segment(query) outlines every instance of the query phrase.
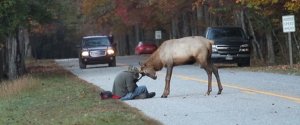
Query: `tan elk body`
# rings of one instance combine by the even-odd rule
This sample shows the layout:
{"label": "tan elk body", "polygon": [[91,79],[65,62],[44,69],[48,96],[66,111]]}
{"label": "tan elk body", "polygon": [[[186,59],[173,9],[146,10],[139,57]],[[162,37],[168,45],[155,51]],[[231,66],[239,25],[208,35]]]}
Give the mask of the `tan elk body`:
{"label": "tan elk body", "polygon": [[212,46],[214,42],[205,38],[201,36],[189,36],[191,37],[186,37],[178,39],[174,39],[168,40],[162,43],[162,44],[145,62],[141,63],[141,72],[147,76],[151,78],[156,79],[156,71],[160,71],[164,67],[166,67],[167,71],[165,79],[165,88],[162,96],[161,97],[165,98],[169,95],[170,91],[170,82],[172,74],[173,67],[176,66],[195,62],[201,65],[202,68],[207,72],[208,78],[208,89],[206,93],[208,96],[212,90],[212,83],[211,85],[212,77],[213,72],[217,80],[219,90],[218,93],[220,95],[223,89],[219,77],[218,70],[211,62]]}

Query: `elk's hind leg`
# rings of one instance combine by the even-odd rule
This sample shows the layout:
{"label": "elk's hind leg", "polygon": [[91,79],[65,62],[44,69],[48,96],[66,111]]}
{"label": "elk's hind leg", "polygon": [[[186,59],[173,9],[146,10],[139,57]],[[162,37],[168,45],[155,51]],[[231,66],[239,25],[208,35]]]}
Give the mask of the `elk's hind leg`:
{"label": "elk's hind leg", "polygon": [[207,72],[208,78],[208,89],[206,93],[206,95],[210,95],[210,93],[212,90],[212,82],[211,84],[212,80],[212,68],[210,66],[207,66],[203,67],[206,72]]}
{"label": "elk's hind leg", "polygon": [[222,85],[220,81],[219,72],[218,74],[218,69],[215,65],[211,64],[212,68],[212,72],[213,72],[217,80],[218,88],[219,89],[218,94],[221,94],[223,89]]}

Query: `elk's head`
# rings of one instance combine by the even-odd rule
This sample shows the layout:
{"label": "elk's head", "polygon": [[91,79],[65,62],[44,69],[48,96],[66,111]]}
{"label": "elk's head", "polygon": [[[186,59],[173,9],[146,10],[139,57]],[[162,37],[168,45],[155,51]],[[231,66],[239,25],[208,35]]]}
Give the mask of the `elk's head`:
{"label": "elk's head", "polygon": [[151,65],[145,64],[147,63],[140,63],[142,62],[139,63],[141,67],[141,72],[140,70],[141,74],[142,74],[147,76],[155,80],[157,79],[156,72],[153,66]]}

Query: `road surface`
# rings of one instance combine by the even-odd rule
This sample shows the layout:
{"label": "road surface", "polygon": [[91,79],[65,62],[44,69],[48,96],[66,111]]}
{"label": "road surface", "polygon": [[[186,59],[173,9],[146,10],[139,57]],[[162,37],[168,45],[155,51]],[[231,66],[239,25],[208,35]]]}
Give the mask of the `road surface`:
{"label": "road surface", "polygon": [[[130,105],[137,108],[150,117],[160,121],[166,125],[300,125],[300,77],[298,76],[256,72],[250,72],[234,70],[227,68],[223,68],[219,69],[220,76],[224,89],[222,95],[217,95],[217,87],[213,76],[214,87],[210,96],[204,96],[207,89],[207,76],[204,70],[195,65],[185,65],[183,66],[178,66],[174,68],[171,83],[171,91],[168,98],[159,98],[162,94],[164,87],[165,69],[158,72],[158,79],[155,80],[145,77],[138,82],[138,85],[146,85],[149,91],[154,91],[157,95],[153,98],[147,99],[124,101]],[[70,59],[56,60],[60,65],[69,70],[80,78],[95,84],[103,89],[111,91],[114,78],[120,72],[127,69],[127,65],[131,65],[138,66],[138,62],[145,60],[146,56],[125,56],[123,57],[117,57],[117,67],[107,67],[107,65],[100,65],[88,66],[88,68],[83,70],[79,69],[78,63],[78,59]]]}

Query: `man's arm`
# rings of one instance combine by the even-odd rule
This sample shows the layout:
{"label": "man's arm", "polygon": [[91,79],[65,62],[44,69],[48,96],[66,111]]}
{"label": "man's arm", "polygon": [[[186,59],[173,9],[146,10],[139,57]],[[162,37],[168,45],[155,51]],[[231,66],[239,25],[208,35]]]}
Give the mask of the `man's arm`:
{"label": "man's arm", "polygon": [[133,92],[136,87],[137,87],[135,79],[134,80],[133,76],[129,76],[131,77],[126,78],[126,84],[128,92]]}

